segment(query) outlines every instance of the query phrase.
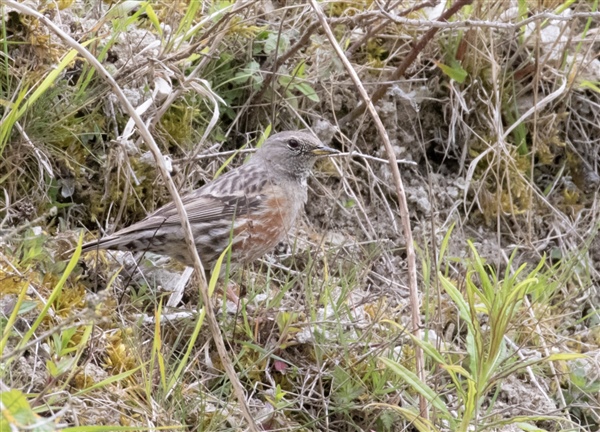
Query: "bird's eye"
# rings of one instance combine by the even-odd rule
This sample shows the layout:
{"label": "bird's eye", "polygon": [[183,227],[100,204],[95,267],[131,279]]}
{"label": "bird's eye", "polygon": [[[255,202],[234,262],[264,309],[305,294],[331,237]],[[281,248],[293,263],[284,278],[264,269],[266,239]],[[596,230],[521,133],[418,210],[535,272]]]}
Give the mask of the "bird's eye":
{"label": "bird's eye", "polygon": [[291,149],[296,150],[300,148],[300,142],[295,139],[290,139],[288,142],[288,147]]}

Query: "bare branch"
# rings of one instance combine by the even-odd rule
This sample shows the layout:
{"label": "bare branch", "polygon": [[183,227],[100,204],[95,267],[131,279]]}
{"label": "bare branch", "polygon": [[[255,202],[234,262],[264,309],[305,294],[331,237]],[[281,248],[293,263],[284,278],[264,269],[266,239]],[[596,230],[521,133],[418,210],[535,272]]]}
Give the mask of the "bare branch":
{"label": "bare branch", "polygon": [[[414,61],[422,50],[426,47],[429,42],[440,28],[433,27],[426,32],[389,78],[388,81],[394,81],[402,77],[408,68]],[[444,22],[456,13],[463,7],[472,3],[474,0],[458,0],[438,18],[437,22]],[[366,103],[361,101],[361,104],[348,114],[338,121],[341,128],[350,122],[354,120],[364,112],[366,108]],[[370,98],[370,101],[374,104],[385,94],[390,85],[388,84],[383,84],[376,90]]]}
{"label": "bare branch", "polygon": [[600,12],[575,13],[568,15],[558,15],[551,13],[542,13],[534,15],[526,19],[516,23],[504,23],[492,21],[467,20],[451,22],[424,20],[411,19],[398,16],[390,13],[384,10],[380,10],[382,14],[392,21],[397,24],[409,25],[419,27],[427,27],[441,29],[458,29],[465,28],[467,29],[476,27],[485,28],[493,28],[513,31],[531,23],[541,20],[548,20],[569,21],[578,18],[600,18]]}
{"label": "bare branch", "polygon": [[167,169],[164,158],[146,125],[127,98],[115,80],[99,61],[86,49],[57,26],[45,16],[27,6],[11,0],[3,0],[3,3],[25,14],[33,16],[39,20],[65,41],[68,46],[75,50],[91,64],[110,85],[123,106],[135,123],[140,134],[153,154],[158,168],[172,197],[182,222],[184,237],[195,263],[194,267],[200,278],[200,291],[209,327],[220,358],[232,385],[235,394],[239,402],[241,411],[249,425],[250,430],[258,432],[258,428],[252,415],[249,410],[243,388],[229,358],[211,302],[209,294],[203,266],[195,246],[193,235],[186,211],[175,185]]}
{"label": "bare branch", "polygon": [[[365,106],[374,122],[385,147],[396,190],[406,245],[406,249],[409,279],[410,300],[411,302],[413,331],[416,338],[421,339],[421,329],[420,310],[418,294],[416,264],[416,256],[414,247],[407,202],[402,179],[398,167],[395,153],[384,126],[366,90],[356,72],[340,47],[330,27],[323,12],[314,0],[309,0],[319,19],[320,23],[335,51],[353,81],[363,100]],[[425,383],[424,359],[423,352],[419,345],[414,344],[417,375],[421,381]],[[419,396],[421,416],[428,419],[427,402],[424,396]]]}

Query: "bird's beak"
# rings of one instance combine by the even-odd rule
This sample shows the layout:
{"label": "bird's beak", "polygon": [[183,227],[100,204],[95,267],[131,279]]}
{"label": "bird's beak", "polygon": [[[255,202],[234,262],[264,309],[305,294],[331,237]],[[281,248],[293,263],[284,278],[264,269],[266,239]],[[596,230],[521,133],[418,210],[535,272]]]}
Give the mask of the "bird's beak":
{"label": "bird's beak", "polygon": [[334,154],[339,153],[339,151],[329,147],[322,145],[311,151],[311,154],[318,156],[326,155],[330,155]]}

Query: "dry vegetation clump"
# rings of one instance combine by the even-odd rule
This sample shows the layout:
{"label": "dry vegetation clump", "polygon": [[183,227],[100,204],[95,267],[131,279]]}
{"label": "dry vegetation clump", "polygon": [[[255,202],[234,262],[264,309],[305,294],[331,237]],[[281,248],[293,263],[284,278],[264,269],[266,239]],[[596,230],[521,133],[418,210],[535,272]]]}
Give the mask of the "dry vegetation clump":
{"label": "dry vegetation clump", "polygon": [[[405,190],[399,198],[385,144],[310,2],[59,1],[22,3],[0,0],[2,51],[0,66],[0,431],[9,430],[254,430],[343,431],[600,430],[600,317],[598,215],[600,110],[599,3],[564,0],[349,2],[320,3],[337,42],[371,96],[399,163]],[[79,243],[134,222],[171,199],[150,147],[103,73],[75,49],[83,45],[110,75],[153,134],[178,189],[185,192],[244,162],[250,151],[272,132],[309,127],[344,156],[318,164],[310,181],[306,216],[273,254],[211,286],[236,291],[242,300],[236,305],[217,293],[213,296],[219,327],[226,342],[227,360],[219,355],[205,318],[197,277],[177,263],[149,254],[140,257],[122,253],[64,254]],[[410,304],[406,238],[398,200],[407,199],[418,261],[418,305]],[[243,405],[225,368],[229,359],[245,392]],[[257,425],[248,424],[243,408],[248,409]]]}

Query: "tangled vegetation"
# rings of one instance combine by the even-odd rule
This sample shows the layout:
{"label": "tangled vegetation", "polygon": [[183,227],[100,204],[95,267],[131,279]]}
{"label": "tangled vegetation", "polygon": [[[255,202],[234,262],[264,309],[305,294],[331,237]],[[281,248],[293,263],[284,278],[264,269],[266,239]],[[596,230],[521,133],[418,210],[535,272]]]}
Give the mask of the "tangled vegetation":
{"label": "tangled vegetation", "polygon": [[[600,431],[600,242],[598,238],[600,103],[600,14],[597,1],[551,0],[476,0],[375,2],[179,1],[0,0],[1,34],[0,85],[0,431],[49,431],[168,430],[405,431]],[[340,150],[342,155],[317,165],[310,181],[306,216],[276,252],[223,280],[211,279],[208,285],[227,357],[221,355],[202,301],[202,282],[187,268],[162,257],[102,251],[81,255],[76,245],[132,223],[170,200],[169,180],[182,192],[197,188],[244,160],[273,131],[310,128],[327,144]],[[417,287],[412,282],[402,205],[406,201],[417,256]],[[126,106],[133,105],[165,159],[170,178],[161,175],[154,149]],[[353,78],[366,88],[376,112],[368,111]],[[218,292],[228,289],[241,297],[236,305]],[[403,187],[398,189],[392,158],[397,158]]]}

